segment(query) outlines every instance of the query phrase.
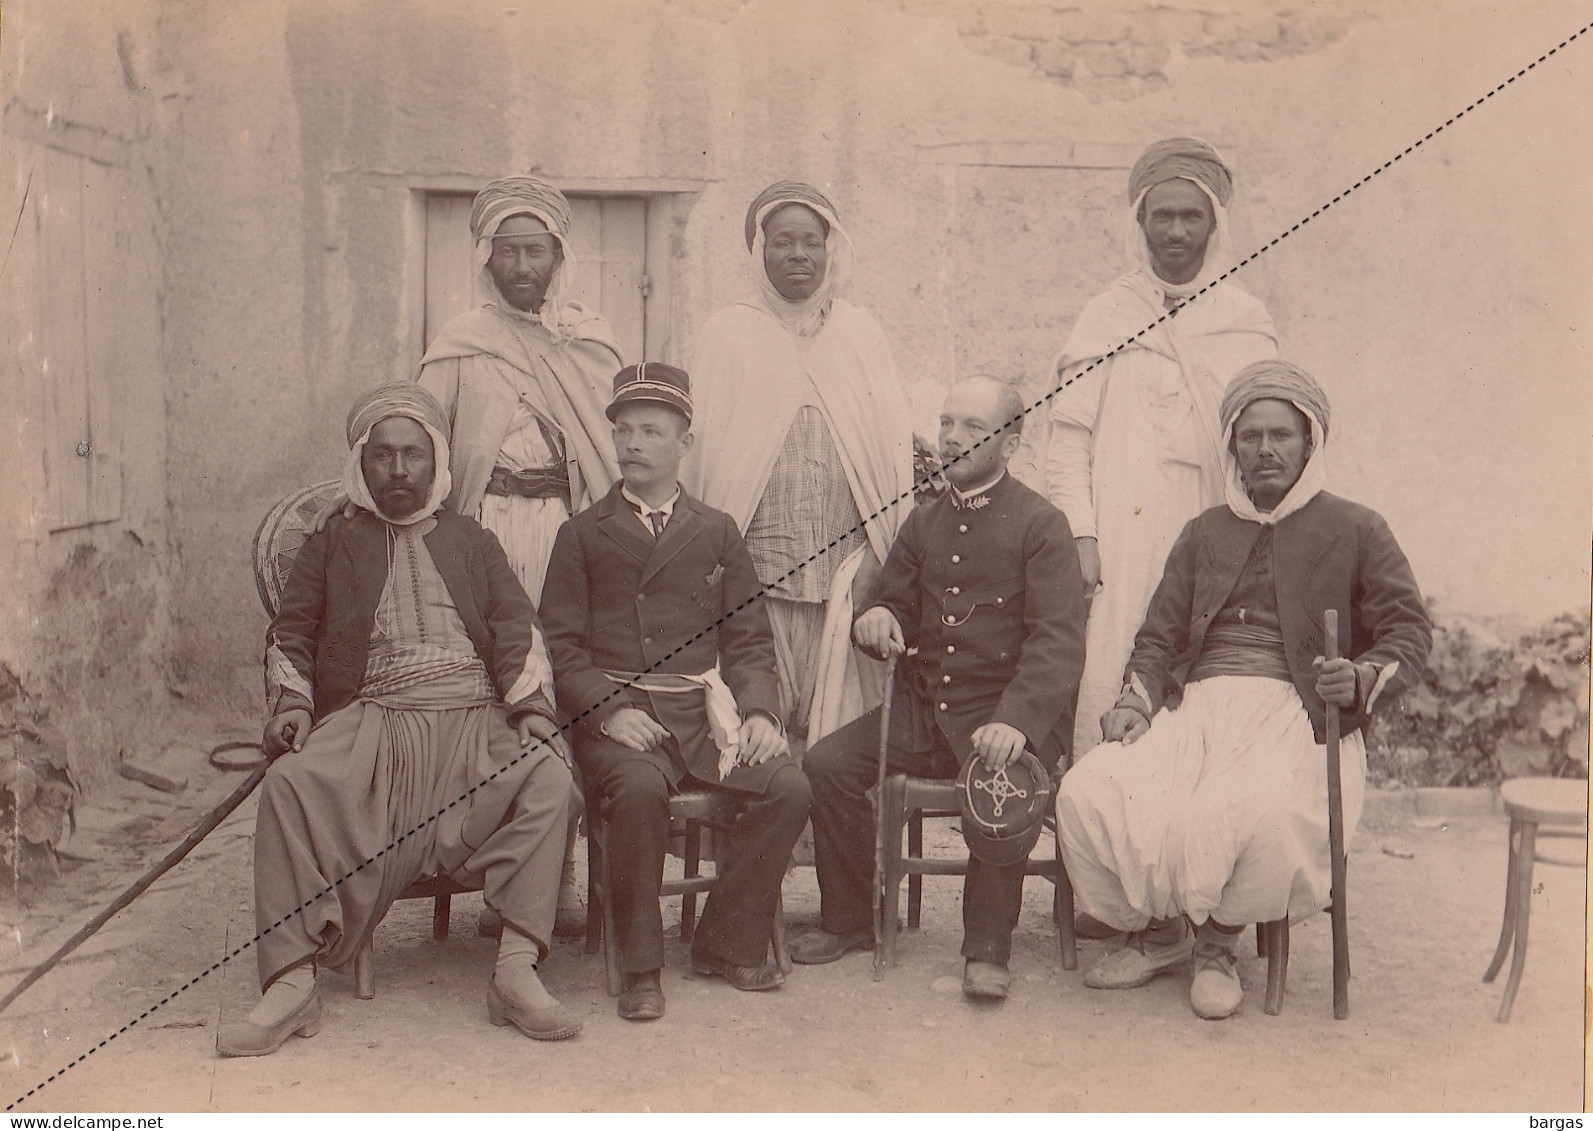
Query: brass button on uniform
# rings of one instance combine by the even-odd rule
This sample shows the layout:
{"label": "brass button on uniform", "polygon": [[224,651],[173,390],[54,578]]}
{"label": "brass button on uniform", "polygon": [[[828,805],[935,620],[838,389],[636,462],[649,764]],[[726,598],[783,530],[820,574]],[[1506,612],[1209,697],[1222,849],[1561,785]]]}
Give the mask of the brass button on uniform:
{"label": "brass button on uniform", "polygon": [[943,683],[950,684],[952,677],[948,674],[942,676]]}
{"label": "brass button on uniform", "polygon": [[946,650],[947,654],[953,654],[957,651],[954,645],[947,645]]}
{"label": "brass button on uniform", "polygon": [[948,592],[953,596],[960,595],[960,587],[954,586],[949,588]]}
{"label": "brass button on uniform", "polygon": [[960,524],[958,528],[958,533],[966,533],[968,530],[968,526],[965,524]]}
{"label": "brass button on uniform", "polygon": [[950,560],[952,564],[956,564],[960,563],[961,559],[959,555],[955,554],[951,556]]}
{"label": "brass button on uniform", "polygon": [[938,709],[945,712],[948,708],[947,702],[940,702],[938,705]]}

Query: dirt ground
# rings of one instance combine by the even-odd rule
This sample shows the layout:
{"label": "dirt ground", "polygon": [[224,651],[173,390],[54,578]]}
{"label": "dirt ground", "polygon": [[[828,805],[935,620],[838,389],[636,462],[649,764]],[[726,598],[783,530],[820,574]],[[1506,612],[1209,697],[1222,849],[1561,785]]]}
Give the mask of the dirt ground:
{"label": "dirt ground", "polygon": [[[250,948],[252,798],[166,878],[0,1016],[0,1084],[5,1102],[26,1111],[112,1112],[355,1110],[940,1110],[1148,1111],[1389,1110],[1565,1112],[1583,1108],[1585,877],[1581,866],[1538,865],[1527,969],[1511,1022],[1494,1022],[1501,987],[1480,982],[1497,937],[1504,879],[1506,821],[1494,813],[1420,817],[1400,794],[1374,797],[1351,848],[1351,1019],[1333,1020],[1328,916],[1296,925],[1285,1012],[1274,1019],[1261,1011],[1266,966],[1246,940],[1244,1009],[1227,1022],[1202,1022],[1191,1013],[1182,974],[1122,994],[1091,991],[1060,965],[1047,883],[1031,878],[1015,946],[1013,994],[1005,1005],[975,1008],[960,997],[960,887],[955,879],[927,880],[923,928],[903,934],[897,968],[875,983],[865,953],[819,968],[798,968],[780,992],[752,995],[688,976],[685,945],[672,942],[665,978],[668,1016],[650,1025],[621,1022],[603,988],[600,959],[562,942],[543,972],[551,990],[586,1017],[583,1035],[547,1045],[487,1024],[483,999],[495,945],[474,932],[480,896],[455,898],[450,939],[431,940],[429,902],[399,904],[376,933],[377,998],[355,1000],[351,975],[322,974],[325,1017],[321,1033],[260,1059],[219,1059],[213,1050],[219,1021],[250,1009],[258,994]],[[203,768],[176,801],[127,781],[83,814],[76,845],[86,857],[34,906],[6,912],[0,986],[8,987],[139,874],[242,778]],[[792,931],[817,922],[818,894],[812,868],[794,869],[784,891]],[[1580,862],[1585,843],[1562,840],[1545,850]],[[945,821],[929,837],[955,852],[961,840]],[[1081,968],[1102,956],[1109,943],[1081,942]]]}

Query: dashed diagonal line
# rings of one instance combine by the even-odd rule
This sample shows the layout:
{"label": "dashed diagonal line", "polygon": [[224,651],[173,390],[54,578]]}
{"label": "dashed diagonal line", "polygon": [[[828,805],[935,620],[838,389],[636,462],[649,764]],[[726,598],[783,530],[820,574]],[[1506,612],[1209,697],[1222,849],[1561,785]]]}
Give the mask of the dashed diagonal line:
{"label": "dashed diagonal line", "polygon": [[[195,986],[318,899],[439,819],[445,813],[470,799],[476,792],[530,755],[529,749],[411,829],[301,905],[181,985],[8,1104],[4,1110],[12,1110],[111,1043],[191,987]],[[1592,30],[1591,22],[1573,33],[1415,141],[1245,257],[1187,299],[1190,303],[1261,256],[1503,91]],[[1049,402],[1060,391],[1116,355],[1173,316],[1170,310],[1056,387],[993,433],[955,458],[959,460]],[[699,631],[637,677],[648,675],[718,626],[756,602],[763,594],[762,590]],[[855,527],[770,584],[782,583],[850,538]],[[922,481],[863,520],[863,524],[882,518],[890,509],[912,501],[914,490],[926,484]],[[565,733],[631,686],[634,681],[620,685],[596,705],[559,729]]]}

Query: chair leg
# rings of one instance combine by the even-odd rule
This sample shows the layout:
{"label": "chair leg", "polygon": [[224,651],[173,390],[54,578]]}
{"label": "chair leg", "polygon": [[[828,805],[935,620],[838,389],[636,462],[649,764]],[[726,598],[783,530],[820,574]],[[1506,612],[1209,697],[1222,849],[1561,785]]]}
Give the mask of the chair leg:
{"label": "chair leg", "polygon": [[1290,921],[1286,918],[1257,925],[1258,945],[1264,948],[1268,963],[1268,978],[1264,1011],[1269,1017],[1281,1014],[1286,984],[1290,942]]}
{"label": "chair leg", "polygon": [[434,897],[432,931],[434,941],[446,941],[449,936],[449,927],[451,912],[451,894],[440,894]]}
{"label": "chair leg", "polygon": [[1267,957],[1268,952],[1266,942],[1266,924],[1258,922],[1255,926],[1255,939],[1256,953],[1257,957]]}
{"label": "chair leg", "polygon": [[901,849],[904,819],[905,789],[905,778],[897,774],[887,779],[882,804],[882,817],[884,821],[885,863],[881,901],[881,932],[883,968],[894,968],[898,926],[897,919],[902,871]]}
{"label": "chair leg", "polygon": [[[700,875],[702,826],[694,821],[688,821],[685,833],[684,858],[684,877],[694,878]],[[694,932],[696,912],[696,893],[687,893],[682,896],[680,934],[683,942],[690,942]]]}
{"label": "chair leg", "polygon": [[782,974],[791,974],[793,966],[787,947],[787,939],[783,905],[783,894],[778,893],[772,931],[772,946],[775,963]]}
{"label": "chair leg", "polygon": [[1514,930],[1514,952],[1504,994],[1497,1017],[1501,1023],[1509,1020],[1525,963],[1528,941],[1537,824],[1533,821],[1522,821],[1520,839],[1516,855],[1516,918]]}
{"label": "chair leg", "polygon": [[[907,875],[907,925],[909,929],[916,929],[920,927],[923,880],[922,873],[912,872]],[[907,820],[908,859],[918,859],[923,857],[923,828],[924,818],[921,810],[915,810]]]}
{"label": "chair leg", "polygon": [[1518,819],[1512,818],[1508,834],[1507,880],[1504,905],[1503,919],[1500,936],[1495,953],[1483,978],[1483,983],[1491,983],[1500,971],[1509,952],[1514,935],[1518,894],[1517,883],[1517,844],[1522,825]]}
{"label": "chair leg", "polygon": [[601,886],[601,871],[602,853],[600,845],[600,831],[589,810],[586,820],[588,833],[588,884],[587,923],[583,952],[589,955],[598,953],[603,936],[605,892]]}
{"label": "chair leg", "polygon": [[361,1000],[372,1000],[375,994],[375,980],[372,956],[372,939],[368,936],[358,950],[355,959],[355,997]]}
{"label": "chair leg", "polygon": [[[619,996],[622,986],[622,976],[616,934],[612,899],[605,898],[603,902],[602,944],[606,990],[611,997]],[[602,854],[601,885],[605,895],[612,889],[609,862],[606,852]]]}
{"label": "chair leg", "polygon": [[1077,953],[1074,894],[1062,855],[1059,839],[1056,848],[1056,889],[1054,895],[1054,914],[1057,919],[1063,969],[1071,971],[1077,969]]}

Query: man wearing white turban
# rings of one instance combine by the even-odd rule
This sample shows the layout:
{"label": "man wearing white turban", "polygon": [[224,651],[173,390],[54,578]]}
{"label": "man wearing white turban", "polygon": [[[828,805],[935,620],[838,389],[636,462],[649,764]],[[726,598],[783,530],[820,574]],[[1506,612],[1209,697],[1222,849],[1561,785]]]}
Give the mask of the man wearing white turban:
{"label": "man wearing white turban", "polygon": [[547,1041],[575,1036],[582,1022],[546,992],[536,970],[551,940],[572,776],[553,713],[551,671],[537,616],[494,537],[473,521],[441,508],[449,489],[447,419],[433,396],[411,383],[382,386],[359,399],[347,419],[349,455],[343,484],[355,513],[335,515],[300,548],[268,634],[265,672],[272,713],[262,744],[272,763],[261,787],[255,838],[256,947],[263,998],[246,1018],[222,1026],[217,1050],[228,1056],[268,1055],[295,1034],[312,1037],[321,1022],[316,967],[348,967],[403,888],[420,876],[444,874],[480,884],[505,925],[487,995],[489,1019]]}
{"label": "man wearing white turban", "polygon": [[[1325,736],[1327,704],[1341,709],[1344,828],[1353,833],[1364,797],[1365,751],[1362,731],[1372,709],[1418,679],[1432,642],[1430,621],[1411,569],[1384,520],[1372,510],[1323,491],[1329,411],[1321,386],[1296,366],[1277,360],[1254,363],[1236,375],[1221,404],[1226,502],[1190,520],[1176,541],[1127,663],[1116,704],[1101,721],[1107,742],[1083,757],[1061,780],[1056,803],[1059,839],[1078,905],[1130,938],[1085,974],[1085,984],[1096,989],[1127,989],[1194,962],[1190,1006],[1204,1019],[1228,1017],[1244,997],[1237,967],[1237,937],[1246,924],[1319,913],[1330,896]],[[1324,660],[1323,612],[1337,610],[1340,659]]]}
{"label": "man wearing white turban", "polygon": [[1172,542],[1185,522],[1222,499],[1217,404],[1229,379],[1249,362],[1276,356],[1276,333],[1260,301],[1218,278],[1229,265],[1231,171],[1207,142],[1179,136],[1150,145],[1131,171],[1125,241],[1133,269],[1085,306],[1054,367],[1047,463],[1047,493],[1073,526],[1091,604],[1085,669],[1079,693],[1074,750],[1082,754],[1102,739],[1098,721],[1116,694],[1118,680]]}
{"label": "man wearing white turban", "polygon": [[[610,380],[623,364],[614,334],[601,315],[567,299],[576,269],[576,252],[569,242],[571,214],[567,199],[553,185],[536,176],[510,176],[488,183],[475,198],[470,221],[482,287],[492,300],[445,323],[423,358],[417,380],[440,400],[448,417],[453,487],[447,498],[448,509],[475,518],[496,535],[528,595],[539,601],[556,533],[571,514],[604,497],[618,478],[605,414]],[[573,856],[566,854],[560,893],[559,935],[583,931],[586,917],[577,893]],[[495,930],[487,917],[482,929]]]}
{"label": "man wearing white turban", "polygon": [[853,582],[869,589],[912,505],[912,429],[890,346],[876,320],[840,295],[852,256],[851,242],[828,198],[808,184],[781,180],[761,192],[747,211],[744,230],[755,294],[710,317],[697,339],[690,368],[696,387],[696,446],[683,467],[684,485],[709,505],[728,512],[742,530],[765,593],[776,645],[783,715],[791,732],[812,741],[878,705],[882,687],[875,661],[859,658],[850,645]]}

